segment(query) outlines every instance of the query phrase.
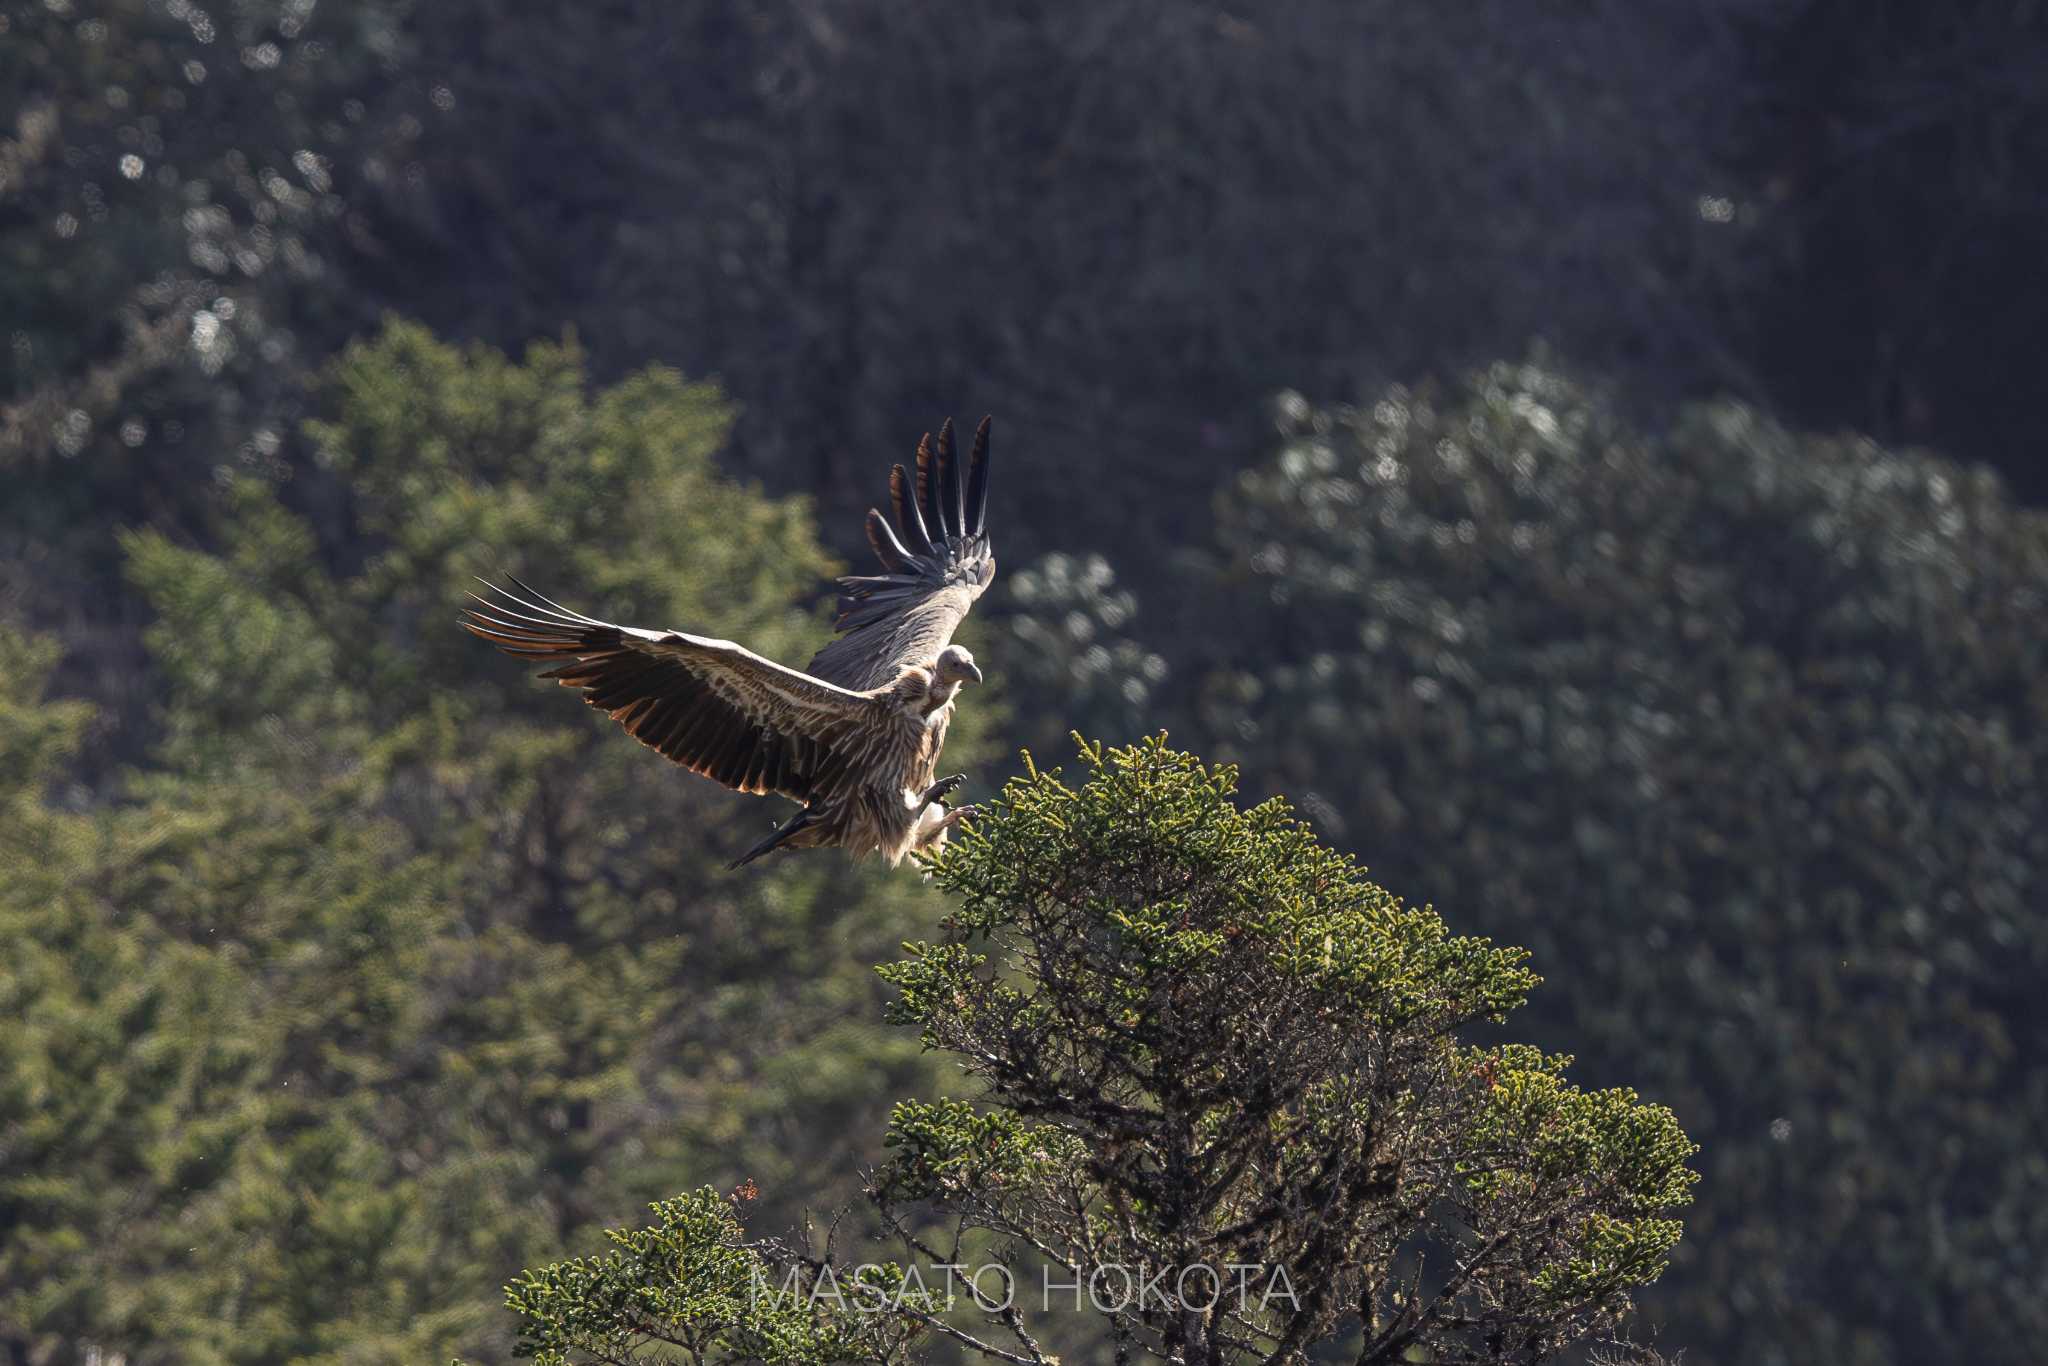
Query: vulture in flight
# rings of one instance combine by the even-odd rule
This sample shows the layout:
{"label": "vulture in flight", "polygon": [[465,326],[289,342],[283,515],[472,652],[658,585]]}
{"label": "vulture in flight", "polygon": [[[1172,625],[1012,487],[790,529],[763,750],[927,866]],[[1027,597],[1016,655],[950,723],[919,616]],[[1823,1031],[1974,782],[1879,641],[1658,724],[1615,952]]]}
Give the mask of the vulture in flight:
{"label": "vulture in flight", "polygon": [[553,665],[539,676],[574,688],[641,742],[684,767],[745,794],[779,793],[804,807],[730,865],[735,868],[778,848],[842,847],[861,857],[876,852],[894,866],[909,852],[939,842],[973,807],[948,809],[945,801],[965,776],[935,777],[939,757],[960,687],[983,679],[971,654],[950,638],[994,577],[995,562],[985,524],[990,419],[984,417],[975,434],[963,479],[950,420],[917,446],[915,475],[896,464],[890,474],[890,518],[871,508],[865,528],[883,573],[841,578],[834,638],[799,672],[725,639],[608,624],[562,607],[513,578],[517,594],[486,584],[493,597],[474,595],[462,625],[507,654]]}

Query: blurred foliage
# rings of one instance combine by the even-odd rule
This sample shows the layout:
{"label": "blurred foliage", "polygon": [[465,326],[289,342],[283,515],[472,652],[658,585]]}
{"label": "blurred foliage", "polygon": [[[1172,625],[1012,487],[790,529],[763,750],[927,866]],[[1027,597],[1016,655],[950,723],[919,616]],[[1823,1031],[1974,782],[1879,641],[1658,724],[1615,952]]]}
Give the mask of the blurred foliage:
{"label": "blurred foliage", "polygon": [[313,0],[243,0],[212,8],[192,0],[0,0],[0,317],[7,331],[0,375],[0,593],[30,628],[61,633],[67,647],[57,686],[89,694],[104,710],[82,758],[95,784],[112,778],[110,757],[140,759],[150,741],[145,708],[157,698],[137,633],[148,612],[134,595],[110,590],[120,573],[116,529],[149,524],[190,539],[216,528],[221,484],[241,474],[289,476],[307,377],[350,335],[374,324],[379,303],[362,278],[378,250],[365,210],[374,192],[402,183],[405,148],[422,130],[418,120],[370,118],[371,103],[399,80],[408,0],[364,0],[317,8]]}
{"label": "blurred foliage", "polygon": [[2008,462],[2039,496],[2028,407],[2048,305],[2030,282],[2048,211],[2034,185],[2048,135],[2048,13],[2028,4],[1735,0],[1683,6],[1317,1],[1270,8],[1075,0],[989,12],[936,0],[799,0],[740,9],[717,1],[509,11],[486,0],[452,0],[417,11],[406,29],[447,108],[407,85],[383,118],[416,121],[419,188],[378,216],[414,310],[443,330],[517,340],[575,320],[608,373],[653,357],[723,378],[750,416],[739,447],[781,486],[813,489],[836,515],[869,496],[867,461],[938,412],[969,401],[1035,441],[1041,476],[1016,486],[1012,553],[1104,548],[1134,534],[1152,551],[1174,540],[1183,508],[1256,444],[1255,404],[1283,384],[1318,393],[1489,362],[1542,334],[1580,362],[1622,375],[1637,402],[1722,391],[1786,406],[1804,418]]}
{"label": "blurred foliage", "polygon": [[1693,409],[1664,432],[1631,427],[1604,393],[1538,365],[1499,365],[1463,386],[1392,390],[1357,407],[1280,401],[1280,451],[1220,498],[1217,555],[1197,605],[1203,625],[1197,724],[1268,789],[1301,792],[1304,808],[1391,883],[1469,901],[1475,927],[1523,942],[1571,986],[1538,996],[1531,1027],[1599,1079],[1626,1075],[1682,1114],[1704,1147],[1702,1197],[1672,1276],[1653,1300],[1681,1342],[1722,1345],[1752,1361],[1900,1362],[1941,1358],[1968,1342],[1971,1360],[2024,1362],[2047,1327],[2035,1269],[2048,1229],[2036,1191],[2048,1170],[2035,1137],[2048,1112],[2042,1017],[2029,999],[2048,967],[2037,907],[2048,847],[2048,519],[2014,508],[1994,477],[1859,440],[1799,437],[1732,403]]}
{"label": "blurred foliage", "polygon": [[[1567,1062],[1526,1046],[1462,1047],[1455,1034],[1521,1006],[1536,981],[1524,951],[1450,933],[1434,909],[1405,905],[1325,845],[1277,799],[1239,809],[1232,771],[1210,768],[1155,738],[1118,750],[1082,742],[1083,784],[1031,767],[930,865],[938,886],[958,898],[938,942],[915,941],[882,974],[902,990],[888,1012],[985,1084],[985,1103],[903,1101],[889,1117],[889,1157],[868,1186],[906,1261],[852,1263],[846,1251],[744,1237],[732,1206],[708,1189],[655,1207],[656,1225],[609,1234],[617,1250],[524,1273],[509,1289],[525,1350],[542,1362],[894,1362],[950,1308],[954,1336],[1019,1361],[1055,1361],[1080,1320],[1105,1319],[1080,1358],[1302,1363],[1342,1344],[1344,1359],[1383,1366],[1420,1359],[1533,1364],[1590,1337],[1608,1338],[1678,1240],[1694,1150],[1669,1111],[1622,1089],[1585,1093],[1562,1078]],[[1055,1289],[970,1315],[943,1267],[971,1283],[1033,1251],[1060,1269]],[[967,1261],[962,1241],[977,1229],[1001,1240],[1005,1263]],[[1169,1275],[1165,1290],[1130,1291],[1133,1272]],[[1057,1294],[1089,1285],[1086,1315]],[[1002,1277],[1013,1290],[1034,1280],[1020,1267]],[[1216,1312],[1168,1312],[1173,1298]]]}
{"label": "blurred foliage", "polygon": [[260,418],[301,356],[299,329],[328,344],[364,317],[337,289],[350,224],[341,188],[377,171],[389,149],[364,127],[364,101],[396,54],[404,3],[357,3],[347,24],[314,24],[313,0],[241,0],[220,15],[188,0],[120,0],[87,6],[42,0],[0,7],[0,81],[13,101],[0,151],[0,308],[11,329],[0,455],[13,467],[64,462],[98,499],[121,499],[131,513],[148,488],[123,487],[116,470],[177,485],[214,440],[237,436],[237,424]]}
{"label": "blurred foliage", "polygon": [[1139,607],[1134,594],[1119,587],[1109,562],[1101,554],[1077,558],[1057,551],[1004,578],[1004,604],[996,604],[1003,685],[1014,692],[1042,703],[1006,716],[1012,747],[1045,751],[1058,748],[1072,730],[1128,735],[1144,731],[1169,671],[1164,658],[1133,637]]}
{"label": "blurred foliage", "polygon": [[1924,442],[1994,463],[2031,504],[2048,503],[2048,463],[2038,458],[2038,416],[2024,396],[2041,386],[2040,352],[2018,341],[2048,330],[2048,298],[2024,284],[2034,274],[2027,262],[2048,225],[2048,202],[2037,190],[2048,155],[2048,13],[2036,5],[1990,0],[1931,6],[1911,0],[1802,0],[1759,7],[1760,24],[1750,43],[1754,93],[1742,121],[1740,178],[1750,189],[1738,213],[1756,223],[1759,259],[1770,264],[1753,278],[1742,307],[1752,315],[1754,365],[1770,379],[1765,392],[1789,418],[1825,425],[1848,424],[1889,443]]}
{"label": "blurred foliage", "polygon": [[[721,380],[749,416],[732,448],[776,489],[813,491],[839,550],[852,552],[875,458],[942,412],[971,403],[1031,437],[1040,476],[1011,484],[1010,563],[1132,541],[1155,556],[1179,537],[1184,510],[1257,448],[1256,403],[1284,384],[1317,393],[1485,362],[1545,334],[1578,360],[1621,375],[1638,402],[1722,389],[1891,438],[1929,440],[2027,472],[2031,419],[2023,404],[2045,318],[2030,278],[2046,212],[2028,174],[2041,155],[2048,21],[2028,6],[1718,0],[1709,6],[1437,7],[1321,0],[1260,14],[1124,0],[1070,0],[993,15],[936,0],[805,0],[741,9],[719,1],[512,9],[490,0],[242,0],[214,11],[188,0],[1,0],[0,311],[10,328],[2,459],[34,462],[50,484],[0,526],[62,574],[129,521],[203,523],[215,468],[304,469],[294,434],[305,374],[386,307],[511,349],[574,324],[606,381],[655,358]],[[137,614],[87,596],[79,606],[34,600],[35,624],[123,650]]]}
{"label": "blurred foliage", "polygon": [[431,1359],[455,1349],[502,1359],[496,1288],[516,1269],[694,1178],[757,1179],[779,1218],[847,1189],[864,1133],[880,1128],[876,1082],[928,1079],[912,1048],[850,1023],[881,1008],[867,966],[931,913],[915,885],[824,860],[792,860],[757,877],[710,877],[766,814],[675,775],[591,714],[453,629],[452,609],[471,570],[505,568],[577,583],[619,615],[709,620],[793,658],[819,625],[791,605],[826,567],[801,507],[728,484],[708,464],[729,418],[715,391],[654,370],[587,397],[573,347],[536,346],[522,365],[395,326],[336,365],[316,440],[361,493],[357,539],[331,548],[257,480],[239,480],[222,551],[205,553],[152,531],[128,538],[128,573],[157,611],[147,642],[167,684],[157,751],[108,808],[80,811],[46,796],[84,720],[77,703],[34,704],[52,652],[8,637],[0,761],[10,781],[0,998],[16,1027],[0,1032],[0,1340],[36,1361],[71,1362],[93,1346],[142,1362]]}
{"label": "blurred foliage", "polygon": [[[389,215],[412,283],[405,307],[443,331],[518,338],[576,322],[606,368],[656,358],[722,377],[751,419],[738,431],[738,453],[842,516],[872,497],[870,461],[941,411],[968,402],[1031,439],[1035,474],[1003,485],[1009,554],[1170,542],[1223,465],[1253,448],[1257,402],[1284,383],[1331,389],[1446,362],[1482,361],[1543,331],[1590,359],[1637,367],[1662,387],[1743,382],[1738,349],[1714,315],[1739,280],[1743,234],[1700,219],[1697,198],[1728,183],[1751,0],[1701,10],[1606,3],[1563,11],[1498,0],[1451,8],[1328,0],[1261,11],[1086,0],[987,11],[933,0],[809,0],[739,9],[718,0],[516,11],[483,0],[455,0],[419,10],[409,30],[454,103],[415,147],[424,187]],[[475,260],[516,288],[476,288]]]}

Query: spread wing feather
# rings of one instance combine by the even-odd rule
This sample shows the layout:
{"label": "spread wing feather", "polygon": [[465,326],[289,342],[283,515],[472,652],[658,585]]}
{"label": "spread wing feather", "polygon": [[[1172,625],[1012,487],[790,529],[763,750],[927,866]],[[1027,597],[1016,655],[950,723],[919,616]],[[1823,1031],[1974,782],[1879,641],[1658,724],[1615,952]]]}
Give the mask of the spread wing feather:
{"label": "spread wing feather", "polygon": [[834,786],[859,762],[883,723],[880,699],[782,666],[730,641],[614,625],[562,608],[514,578],[524,597],[487,585],[494,597],[476,595],[461,624],[507,654],[558,665],[539,676],[581,689],[590,705],[606,712],[633,736],[682,766],[744,793],[777,793],[802,801]]}
{"label": "spread wing feather", "polygon": [[935,445],[929,433],[918,443],[914,478],[900,463],[891,469],[889,502],[893,519],[872,508],[867,515],[866,534],[884,573],[841,578],[835,638],[809,663],[808,674],[853,689],[866,690],[887,685],[908,665],[930,665],[994,577],[995,560],[985,522],[991,418],[985,417],[975,432],[963,481],[950,419],[942,426]]}

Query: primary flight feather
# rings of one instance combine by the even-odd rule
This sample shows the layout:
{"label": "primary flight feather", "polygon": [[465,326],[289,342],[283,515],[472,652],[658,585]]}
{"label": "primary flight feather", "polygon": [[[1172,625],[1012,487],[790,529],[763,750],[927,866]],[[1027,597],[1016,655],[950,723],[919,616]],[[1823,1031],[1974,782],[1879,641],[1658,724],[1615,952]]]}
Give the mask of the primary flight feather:
{"label": "primary flight feather", "polygon": [[492,586],[464,615],[464,627],[508,654],[556,666],[539,675],[578,689],[637,739],[689,770],[744,793],[782,795],[804,803],[803,809],[732,863],[735,868],[777,848],[839,847],[898,863],[909,852],[939,842],[972,808],[947,809],[945,800],[964,778],[936,778],[938,760],[960,687],[983,680],[971,654],[950,638],[994,577],[995,562],[986,528],[990,418],[977,427],[963,479],[950,420],[918,444],[914,476],[898,463],[890,475],[890,515],[870,509],[866,533],[884,572],[842,578],[834,638],[799,672],[734,643],[683,632],[617,626],[568,610],[513,578],[516,593]]}

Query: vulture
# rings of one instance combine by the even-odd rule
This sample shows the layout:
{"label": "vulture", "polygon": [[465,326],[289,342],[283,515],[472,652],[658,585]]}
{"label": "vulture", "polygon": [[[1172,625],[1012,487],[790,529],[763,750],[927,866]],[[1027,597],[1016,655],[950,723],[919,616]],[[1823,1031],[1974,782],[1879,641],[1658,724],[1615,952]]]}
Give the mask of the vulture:
{"label": "vulture", "polygon": [[836,847],[898,864],[907,853],[938,843],[975,808],[946,803],[965,775],[935,776],[958,691],[983,677],[970,652],[950,639],[995,575],[995,561],[985,523],[991,419],[984,417],[975,434],[963,477],[950,420],[917,446],[914,476],[898,463],[889,473],[890,517],[870,508],[865,531],[883,572],[840,578],[834,638],[799,672],[725,639],[610,624],[564,608],[513,577],[514,593],[486,582],[461,621],[466,629],[509,655],[553,665],[539,676],[576,689],[635,738],[684,768],[746,794],[776,793],[803,803],[803,808],[728,866],[736,868],[777,849]]}

